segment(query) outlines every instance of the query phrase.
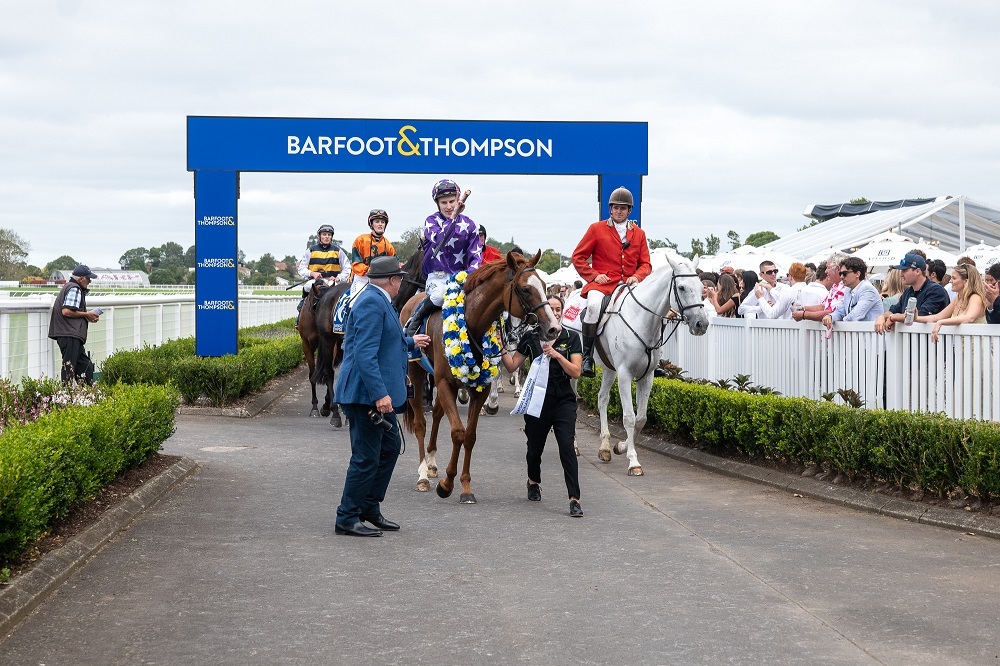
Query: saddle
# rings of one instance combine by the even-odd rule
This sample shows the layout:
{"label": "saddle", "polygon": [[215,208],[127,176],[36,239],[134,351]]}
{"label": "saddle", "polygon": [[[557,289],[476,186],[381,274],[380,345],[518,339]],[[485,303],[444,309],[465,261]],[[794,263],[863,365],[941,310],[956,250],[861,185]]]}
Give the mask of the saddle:
{"label": "saddle", "polygon": [[[561,323],[564,327],[582,334],[583,315],[587,307],[587,298],[579,295],[566,302]],[[598,335],[602,332],[605,324],[616,311],[607,312],[611,305],[619,302],[626,292],[624,284],[620,284],[612,293],[605,296],[602,302],[598,319]]]}
{"label": "saddle", "polygon": [[618,285],[612,293],[605,296],[602,303],[597,325],[597,337],[601,335],[606,324],[613,315],[618,313],[617,309],[611,310],[612,304],[619,305],[627,292],[627,286],[623,283]]}

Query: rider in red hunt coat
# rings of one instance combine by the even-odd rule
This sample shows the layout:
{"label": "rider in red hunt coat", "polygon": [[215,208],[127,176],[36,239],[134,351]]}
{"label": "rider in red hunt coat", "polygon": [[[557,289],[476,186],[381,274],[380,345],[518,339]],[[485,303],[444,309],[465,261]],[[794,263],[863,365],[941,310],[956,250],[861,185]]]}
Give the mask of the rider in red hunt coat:
{"label": "rider in red hunt coat", "polygon": [[625,187],[619,187],[609,196],[610,218],[592,223],[573,253],[573,263],[578,274],[587,281],[581,293],[588,298],[587,308],[582,320],[582,332],[584,357],[581,376],[594,377],[593,349],[601,304],[605,295],[610,294],[621,282],[630,285],[639,282],[651,273],[650,255],[644,231],[627,218],[633,207],[633,196]]}
{"label": "rider in red hunt coat", "polygon": [[478,232],[483,247],[482,256],[482,263],[484,264],[491,261],[502,260],[503,256],[497,247],[487,245],[487,233],[485,228],[483,225],[479,225]]}

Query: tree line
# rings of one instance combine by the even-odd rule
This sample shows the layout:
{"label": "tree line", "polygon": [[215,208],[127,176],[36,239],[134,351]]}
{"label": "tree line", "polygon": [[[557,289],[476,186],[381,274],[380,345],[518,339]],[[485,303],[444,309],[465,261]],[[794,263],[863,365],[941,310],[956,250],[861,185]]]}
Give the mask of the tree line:
{"label": "tree line", "polygon": [[[151,284],[194,284],[196,259],[194,244],[186,248],[174,241],[155,247],[135,247],[124,252],[118,260],[120,269],[147,272]],[[79,262],[70,255],[63,255],[41,267],[27,263],[30,246],[26,241],[10,229],[0,228],[0,280],[38,281],[47,280],[55,270],[72,270]],[[295,266],[300,258],[289,254],[279,261],[272,253],[266,253],[256,260],[248,260],[243,250],[238,250],[237,264],[249,270],[249,275],[243,278],[243,283],[257,285],[275,285],[278,278],[294,281],[301,279]],[[690,258],[696,255],[713,255],[719,253],[722,240],[713,233],[703,239],[692,237],[690,251],[680,252],[677,244],[668,239],[649,239],[650,249],[669,247]],[[400,261],[405,261],[418,249],[422,226],[404,229],[393,243]],[[571,263],[571,256],[549,248],[543,250],[537,266],[540,270],[551,273]],[[534,254],[535,248],[517,244],[514,239],[503,241],[490,237],[486,242],[496,247],[503,253],[520,246],[526,254]],[[779,238],[773,231],[763,231],[748,235],[744,241],[750,245],[761,246]],[[733,249],[743,244],[739,234],[730,230],[726,236]],[[342,247],[349,258],[350,246],[335,238],[334,243]],[[315,234],[308,238],[306,248],[317,242]]]}

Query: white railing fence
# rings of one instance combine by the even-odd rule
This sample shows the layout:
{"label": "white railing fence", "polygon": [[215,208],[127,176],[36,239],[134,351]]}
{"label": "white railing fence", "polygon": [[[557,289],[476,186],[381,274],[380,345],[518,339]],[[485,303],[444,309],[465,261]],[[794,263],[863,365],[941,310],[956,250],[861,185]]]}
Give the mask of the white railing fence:
{"label": "white railing fence", "polygon": [[814,322],[713,318],[705,336],[695,337],[682,325],[664,347],[661,357],[681,367],[690,378],[731,379],[738,374],[750,375],[753,383],[770,387],[787,396],[821,399],[823,394],[849,388],[857,392],[868,407],[944,413],[951,417],[1000,421],[1000,369],[1000,326],[981,324],[944,327],[936,344],[930,341],[931,324],[900,325],[893,332],[877,336],[871,323],[837,323],[829,339],[823,326]]}
{"label": "white railing fence", "polygon": [[[195,301],[193,293],[167,296],[104,296],[88,297],[88,308],[100,306],[104,311],[99,321],[89,327],[86,347],[99,370],[103,361],[115,351],[159,345],[169,340],[195,335]],[[48,296],[0,299],[0,377],[18,382],[24,377],[58,377],[61,357],[56,342],[47,337],[53,297]],[[299,296],[296,291],[288,295],[240,297],[238,304],[239,328],[277,322],[295,316]]]}

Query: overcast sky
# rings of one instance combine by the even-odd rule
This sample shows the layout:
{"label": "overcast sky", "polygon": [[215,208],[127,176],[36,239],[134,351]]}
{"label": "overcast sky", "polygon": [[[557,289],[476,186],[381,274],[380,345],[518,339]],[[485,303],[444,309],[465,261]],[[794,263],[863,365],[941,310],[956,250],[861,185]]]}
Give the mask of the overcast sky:
{"label": "overcast sky", "polygon": [[[617,2],[582,0],[559,2],[283,2],[0,0],[0,227],[12,229],[30,243],[29,263],[40,266],[65,253],[94,267],[114,267],[125,250],[176,241],[186,248],[194,242],[192,175],[186,171],[185,120],[188,115],[290,116],[343,118],[644,121],[649,123],[649,175],[644,178],[642,225],[651,238],[670,238],[686,250],[692,236],[772,230],[785,237],[807,221],[801,214],[807,204],[963,194],[986,203],[1000,204],[1000,76],[1000,3],[895,1]],[[365,230],[367,210],[377,206],[390,211],[390,240],[432,212],[432,175],[243,174],[239,207],[239,245],[248,257],[299,255],[318,224],[331,223],[346,243]],[[525,249],[550,248],[568,254],[597,214],[597,177],[468,176],[444,173],[474,192],[467,213],[499,239],[515,238]]]}

